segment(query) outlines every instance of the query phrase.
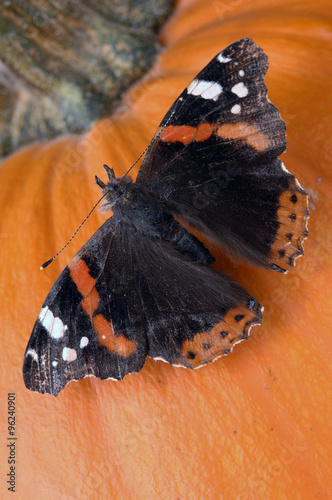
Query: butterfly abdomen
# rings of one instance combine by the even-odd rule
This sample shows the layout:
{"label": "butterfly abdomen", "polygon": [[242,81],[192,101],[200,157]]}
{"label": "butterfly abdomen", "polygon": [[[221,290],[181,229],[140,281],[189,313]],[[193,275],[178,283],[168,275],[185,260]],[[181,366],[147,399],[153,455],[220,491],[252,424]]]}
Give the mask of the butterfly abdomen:
{"label": "butterfly abdomen", "polygon": [[188,231],[172,217],[172,220],[167,227],[168,231],[163,234],[163,239],[175,245],[178,250],[183,254],[188,256],[194,260],[201,263],[208,264],[212,264],[215,260],[215,259],[210,252],[198,238],[197,238]]}
{"label": "butterfly abdomen", "polygon": [[153,236],[174,245],[181,253],[188,256],[195,261],[206,264],[212,264],[215,259],[201,241],[199,240],[176,221],[166,203],[154,197],[153,194],[147,191],[138,184],[127,184],[125,187],[125,192],[121,197],[117,199],[113,207],[114,216],[133,225],[138,231],[142,232],[146,235]]}

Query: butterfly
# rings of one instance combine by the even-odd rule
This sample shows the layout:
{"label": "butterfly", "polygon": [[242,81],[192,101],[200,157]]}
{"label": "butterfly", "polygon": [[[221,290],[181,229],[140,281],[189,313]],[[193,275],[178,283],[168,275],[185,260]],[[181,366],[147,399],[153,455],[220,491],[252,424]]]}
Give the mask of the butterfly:
{"label": "butterfly", "polygon": [[267,55],[249,38],[244,38],[230,45],[217,55],[191,82],[168,111],[147,150],[134,183],[129,175],[116,178],[113,170],[105,165],[108,183],[95,178],[105,197],[101,210],[114,212],[79,251],[58,278],[45,300],[35,324],[24,355],[23,374],[26,387],[31,390],[56,395],[71,381],[92,375],[101,379],[120,380],[127,374],[141,370],[148,356],[181,367],[198,368],[232,351],[234,345],[248,337],[251,327],[261,323],[262,307],[242,286],[211,266],[215,259],[206,246],[190,232],[194,229],[204,233],[209,240],[221,245],[230,256],[239,256],[256,265],[284,273],[294,266],[296,258],[303,254],[302,242],[307,236],[307,195],[297,180],[277,157],[286,150],[286,127],[277,109],[268,99],[264,78],[268,68]]}

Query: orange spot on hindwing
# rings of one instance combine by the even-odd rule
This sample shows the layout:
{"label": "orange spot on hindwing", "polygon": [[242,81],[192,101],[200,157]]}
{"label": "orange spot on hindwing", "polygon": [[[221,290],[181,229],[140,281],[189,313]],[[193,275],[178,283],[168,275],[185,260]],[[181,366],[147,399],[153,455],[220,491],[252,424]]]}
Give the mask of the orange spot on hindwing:
{"label": "orange spot on hindwing", "polygon": [[290,181],[288,190],[283,191],[279,197],[278,202],[279,207],[277,213],[277,219],[279,226],[274,243],[271,247],[271,260],[281,268],[286,270],[295,265],[295,260],[303,254],[303,242],[307,235],[307,221],[308,217],[307,204],[307,196],[304,190],[298,185],[293,177]]}
{"label": "orange spot on hindwing", "polygon": [[256,302],[256,306],[251,310],[245,307],[239,306],[228,311],[222,320],[217,323],[209,332],[199,332],[190,340],[185,340],[181,346],[181,352],[183,357],[176,360],[174,364],[182,364],[193,368],[197,368],[203,365],[231,352],[235,344],[249,337],[249,330],[251,326],[261,323],[261,314],[260,307]]}

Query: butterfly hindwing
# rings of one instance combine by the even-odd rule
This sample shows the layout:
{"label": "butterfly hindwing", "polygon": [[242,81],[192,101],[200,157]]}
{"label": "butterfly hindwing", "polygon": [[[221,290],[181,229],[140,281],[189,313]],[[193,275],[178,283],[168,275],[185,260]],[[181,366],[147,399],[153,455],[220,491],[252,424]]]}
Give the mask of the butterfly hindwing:
{"label": "butterfly hindwing", "polygon": [[232,254],[238,254],[259,265],[283,271],[293,266],[296,258],[303,253],[302,243],[307,235],[306,226],[308,215],[306,194],[294,176],[287,171],[277,156],[286,149],[285,125],[278,111],[268,98],[264,78],[268,67],[267,56],[252,40],[247,38],[234,43],[222,51],[203,69],[180,96],[163,119],[159,130],[160,136],[155,138],[139,171],[137,181],[145,184],[167,202],[173,211],[192,226],[197,227],[220,243]]}
{"label": "butterfly hindwing", "polygon": [[[126,315],[126,309],[130,312],[130,329],[141,328],[146,337],[147,356],[189,368],[198,367],[231,351],[235,344],[248,337],[251,325],[261,323],[261,308],[255,299],[239,285],[226,276],[182,253],[174,246],[130,224],[120,222],[115,242],[109,256],[109,265],[104,271],[105,289],[112,278],[113,273],[121,271],[125,289],[113,298],[119,301],[109,305],[120,318]],[[128,336],[126,329],[129,323],[124,323],[117,328]],[[205,337],[210,339],[209,347],[201,340]]]}
{"label": "butterfly hindwing", "polygon": [[136,243],[139,255],[145,255],[139,261],[139,276],[138,285],[140,296],[144,298],[145,321],[148,340],[148,355],[153,358],[163,360],[174,365],[190,368],[197,368],[230,352],[235,344],[249,337],[250,327],[261,322],[261,305],[238,284],[214,269],[198,263],[179,253],[176,249],[162,241],[151,243],[141,238]]}

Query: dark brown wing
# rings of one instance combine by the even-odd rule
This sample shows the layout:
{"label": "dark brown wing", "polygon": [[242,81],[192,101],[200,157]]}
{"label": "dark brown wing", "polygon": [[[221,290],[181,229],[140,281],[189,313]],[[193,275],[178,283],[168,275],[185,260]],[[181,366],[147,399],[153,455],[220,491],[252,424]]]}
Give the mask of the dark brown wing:
{"label": "dark brown wing", "polygon": [[302,243],[307,235],[306,224],[308,216],[306,194],[294,176],[287,171],[277,157],[286,149],[286,127],[277,109],[268,99],[264,78],[268,67],[267,56],[251,39],[245,38],[230,45],[214,58],[187,87],[162,120],[160,127],[165,127],[152,143],[139,171],[137,182],[142,183],[161,198],[167,201],[173,212],[193,226],[197,227],[222,244],[231,254],[236,253],[260,265],[282,271],[294,266],[295,259],[303,253]]}

